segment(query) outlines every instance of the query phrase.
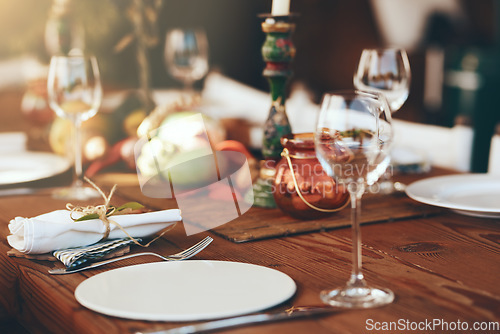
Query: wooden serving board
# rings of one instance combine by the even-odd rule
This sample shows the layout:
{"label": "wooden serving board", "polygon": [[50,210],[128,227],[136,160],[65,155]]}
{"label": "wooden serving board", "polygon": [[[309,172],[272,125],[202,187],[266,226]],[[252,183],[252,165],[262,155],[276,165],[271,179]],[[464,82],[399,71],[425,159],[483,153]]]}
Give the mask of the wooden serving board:
{"label": "wooden serving board", "polygon": [[[351,212],[350,205],[344,209],[325,218],[314,220],[301,220],[288,216],[278,209],[266,209],[254,207],[238,218],[213,230],[217,234],[229,240],[237,243],[276,237],[326,230],[351,226]],[[362,202],[361,224],[367,224],[430,216],[442,213],[443,209],[415,202],[402,193],[395,195],[365,195]]]}

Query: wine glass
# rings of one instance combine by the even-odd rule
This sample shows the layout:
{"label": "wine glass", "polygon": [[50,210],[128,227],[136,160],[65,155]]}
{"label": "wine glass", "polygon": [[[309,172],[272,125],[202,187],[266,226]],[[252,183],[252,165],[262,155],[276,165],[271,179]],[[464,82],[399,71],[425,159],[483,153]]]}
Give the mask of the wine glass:
{"label": "wine glass", "polygon": [[[408,98],[411,78],[411,74],[409,62],[407,54],[405,50],[400,48],[382,48],[378,49],[365,49],[362,51],[358,66],[353,78],[355,88],[361,90],[382,93],[390,104],[391,114],[399,110]],[[392,180],[392,170],[387,170],[380,183],[380,192],[388,194],[405,186],[398,182],[394,183]]]}
{"label": "wine glass", "polygon": [[199,29],[181,29],[177,28],[168,31],[166,37],[164,54],[167,67],[171,75],[177,79],[183,82],[185,91],[192,92],[194,82],[203,78],[208,73],[208,44],[206,35],[204,31]]}
{"label": "wine glass", "polygon": [[366,308],[384,305],[392,302],[394,298],[393,292],[387,289],[369,287],[366,282],[362,273],[360,223],[361,199],[366,187],[375,183],[388,167],[390,160],[390,151],[393,136],[391,122],[391,116],[387,102],[381,94],[357,91],[347,91],[324,95],[315,133],[315,144],[317,157],[325,171],[328,175],[335,179],[336,183],[344,186],[350,194],[352,210],[353,251],[353,264],[351,278],[344,287],[322,291],[320,296],[323,302],[335,306],[351,308]]}
{"label": "wine glass", "polygon": [[363,49],[358,66],[353,79],[355,88],[359,90],[377,92],[383,94],[389,103],[392,113],[398,111],[408,98],[411,78],[411,74],[408,57],[405,50],[397,48],[389,48],[385,49]]}
{"label": "wine glass", "polygon": [[82,150],[81,127],[83,122],[91,118],[97,113],[101,103],[102,97],[102,90],[97,60],[94,56],[85,56],[80,53],[64,56],[52,56],[50,64],[47,84],[49,104],[56,114],[60,117],[70,120],[74,126],[73,140],[74,150],[74,162],[75,176],[74,181],[71,187],[57,190],[54,196],[58,198],[84,200],[91,198],[100,196],[98,192],[92,188],[83,186],[82,175]]}

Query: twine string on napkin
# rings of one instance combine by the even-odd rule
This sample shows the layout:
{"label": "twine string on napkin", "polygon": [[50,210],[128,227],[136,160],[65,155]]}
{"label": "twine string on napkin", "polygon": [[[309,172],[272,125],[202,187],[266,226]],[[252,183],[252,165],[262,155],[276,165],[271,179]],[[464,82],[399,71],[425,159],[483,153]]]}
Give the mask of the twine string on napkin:
{"label": "twine string on napkin", "polygon": [[70,203],[66,203],[66,207],[70,212],[70,216],[73,221],[77,221],[79,219],[73,217],[73,213],[79,213],[83,216],[94,214],[101,220],[105,227],[105,231],[103,236],[100,241],[103,241],[107,239],[110,233],[112,224],[119,228],[125,235],[137,245],[143,247],[147,247],[155,241],[163,236],[167,232],[174,228],[177,224],[177,222],[167,227],[156,237],[145,245],[141,244],[138,240],[131,236],[120,224],[113,220],[107,218],[117,212],[116,207],[112,206],[109,204],[117,186],[116,184],[113,186],[108,196],[93,182],[88,178],[84,176],[84,180],[94,187],[104,199],[104,204],[100,205],[76,206]]}

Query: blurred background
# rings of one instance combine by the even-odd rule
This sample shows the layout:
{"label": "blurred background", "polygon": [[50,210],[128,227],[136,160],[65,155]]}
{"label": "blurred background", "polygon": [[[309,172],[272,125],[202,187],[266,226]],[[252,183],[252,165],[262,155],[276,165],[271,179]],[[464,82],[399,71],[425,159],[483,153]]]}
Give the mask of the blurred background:
{"label": "blurred background", "polygon": [[[409,99],[395,117],[416,122],[450,127],[458,123],[474,126],[475,134],[471,171],[486,172],[490,140],[500,119],[498,96],[500,92],[500,0],[291,0],[291,12],[299,14],[293,38],[297,51],[293,64],[294,74],[289,87],[299,82],[308,90],[314,103],[318,103],[324,92],[353,87],[352,77],[363,48],[398,46],[407,49],[412,70],[412,80]],[[137,41],[132,38],[137,21],[145,17],[149,20],[144,26],[151,86],[155,88],[181,88],[181,83],[168,74],[164,60],[164,45],[166,30],[175,27],[200,27],[206,31],[209,45],[209,62],[210,68],[251,87],[267,92],[270,88],[262,74],[264,66],[260,50],[265,37],[260,27],[261,20],[257,14],[271,12],[271,0],[88,0],[82,1],[60,0],[0,0],[0,98],[4,105],[13,105],[11,92],[23,92],[39,77],[44,77],[43,69],[48,63],[51,55],[73,45],[79,45],[98,56],[104,86],[111,90],[139,88],[139,68],[137,59]],[[8,117],[18,117],[19,110],[12,109]],[[0,123],[0,131],[16,130],[16,125],[5,130]],[[202,90],[204,81],[200,80],[195,85]],[[54,33],[59,39],[53,42]]]}

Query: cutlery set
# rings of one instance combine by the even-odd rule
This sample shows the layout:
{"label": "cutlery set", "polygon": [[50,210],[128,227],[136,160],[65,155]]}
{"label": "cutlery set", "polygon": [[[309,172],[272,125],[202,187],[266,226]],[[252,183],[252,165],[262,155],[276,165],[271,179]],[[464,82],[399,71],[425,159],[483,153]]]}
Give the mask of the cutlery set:
{"label": "cutlery set", "polygon": [[135,257],[142,256],[154,256],[159,258],[165,261],[177,261],[189,259],[197,254],[207,247],[214,239],[210,237],[206,237],[201,241],[192,246],[187,249],[175,254],[163,256],[159,254],[151,252],[146,252],[131,254],[92,263],[86,266],[75,268],[64,268],[50,269],[48,272],[55,275],[68,274],[74,273],[98,267],[115,262]]}

